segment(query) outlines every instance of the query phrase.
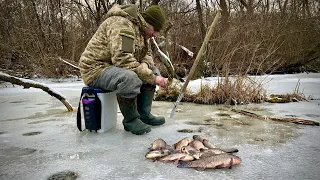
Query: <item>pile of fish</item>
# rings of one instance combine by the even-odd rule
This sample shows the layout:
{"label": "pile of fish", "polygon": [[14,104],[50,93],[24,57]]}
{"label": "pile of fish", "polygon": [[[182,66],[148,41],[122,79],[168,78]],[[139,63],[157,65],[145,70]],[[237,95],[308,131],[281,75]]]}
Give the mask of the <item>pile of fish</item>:
{"label": "pile of fish", "polygon": [[214,145],[205,137],[201,135],[193,135],[192,139],[187,137],[183,138],[172,146],[168,145],[163,139],[159,138],[154,141],[151,145],[148,152],[145,156],[148,159],[154,159],[155,161],[168,162],[172,162],[180,168],[192,168],[203,169],[212,168],[216,169],[223,168],[230,168],[241,163],[241,159],[237,156],[232,154],[238,152],[238,150],[234,148],[226,149],[219,148]]}

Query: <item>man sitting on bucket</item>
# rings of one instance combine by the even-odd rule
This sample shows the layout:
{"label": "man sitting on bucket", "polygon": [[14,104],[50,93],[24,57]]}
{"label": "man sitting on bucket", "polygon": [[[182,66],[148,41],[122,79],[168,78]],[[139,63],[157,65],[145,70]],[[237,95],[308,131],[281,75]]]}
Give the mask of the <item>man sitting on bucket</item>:
{"label": "man sitting on bucket", "polygon": [[162,8],[156,5],[151,6],[145,11],[140,14],[135,5],[128,5],[122,6],[116,5],[111,8],[107,14],[107,18],[99,27],[87,45],[81,56],[79,65],[82,78],[85,84],[91,87],[100,88],[104,90],[116,92],[119,106],[124,118],[122,122],[125,130],[140,135],[151,131],[150,125],[157,126],[165,123],[165,117],[154,117],[150,112],[156,86],[157,85],[163,88],[167,88],[167,79],[161,76],[159,71],[154,65],[148,38],[155,37],[165,24],[165,14]]}

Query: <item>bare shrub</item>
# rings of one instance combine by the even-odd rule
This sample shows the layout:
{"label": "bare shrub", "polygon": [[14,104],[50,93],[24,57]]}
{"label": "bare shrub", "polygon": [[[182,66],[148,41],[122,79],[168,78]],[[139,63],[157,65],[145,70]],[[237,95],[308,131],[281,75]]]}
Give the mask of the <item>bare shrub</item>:
{"label": "bare shrub", "polygon": [[[216,9],[220,8],[224,9],[223,16],[215,31],[214,36],[203,55],[203,63],[199,64],[198,72],[194,78],[220,75],[226,72],[234,75],[279,73],[284,72],[292,73],[304,71],[319,71],[320,67],[319,58],[320,27],[319,6],[319,1],[302,1],[298,3],[291,3],[276,1],[270,4],[265,1],[253,1],[244,5],[244,1],[231,0],[226,3],[217,3],[213,1],[201,1],[201,12],[196,10],[196,5],[194,1],[164,0],[162,1],[153,1],[165,8],[168,21],[174,25],[168,32],[160,32],[161,36],[165,36],[170,57],[180,76],[187,75],[193,63],[194,58],[186,57],[179,49],[180,44],[197,54],[203,40],[202,33],[207,30],[215,14]],[[62,0],[49,1],[21,0],[10,0],[0,4],[0,56],[1,68],[9,69],[14,71],[10,65],[11,61],[7,58],[8,52],[15,51],[25,52],[33,58],[35,67],[26,67],[22,70],[43,73],[47,76],[56,76],[55,68],[59,61],[51,61],[49,57],[60,57],[77,62],[87,43],[99,25],[104,19],[106,14],[113,4],[108,1],[103,0],[98,3],[85,3],[90,1]],[[150,5],[150,1],[141,1],[141,11]],[[202,14],[204,27],[199,26],[199,18]],[[120,1],[125,5],[133,1]],[[316,52],[309,57],[310,52]]]}
{"label": "bare shrub", "polygon": [[[320,27],[315,25],[319,23],[319,17],[313,17],[297,19],[288,17],[285,18],[276,13],[265,16],[258,14],[253,17],[247,18],[239,18],[235,17],[231,19],[231,23],[226,32],[220,25],[216,37],[209,43],[202,67],[198,76],[212,76],[227,71],[232,74],[250,74],[255,75],[275,73],[280,71],[287,72],[286,67],[294,65],[301,66],[311,62],[306,55],[311,51],[319,51],[318,45],[320,40]],[[313,60],[319,59],[319,52]],[[229,69],[225,69],[226,65]]]}
{"label": "bare shrub", "polygon": [[[201,85],[199,92],[195,93],[190,90],[186,92],[182,101],[188,102],[192,102],[202,104],[229,104],[233,105],[237,104],[260,103],[266,101],[266,92],[262,87],[262,83],[260,83],[256,80],[253,80],[248,77],[244,76],[237,76],[231,77],[227,76],[229,77],[225,77],[219,78],[218,84],[214,86],[216,87],[212,87],[208,85]],[[170,86],[167,92],[162,90],[158,90],[156,96],[155,100],[175,101],[179,97],[181,86]]]}
{"label": "bare shrub", "polygon": [[303,92],[302,92],[299,90],[300,86],[300,78],[297,83],[296,87],[293,93],[279,94],[271,94],[267,101],[271,103],[286,103],[291,102],[306,101],[314,99],[310,96],[311,97],[306,97]]}

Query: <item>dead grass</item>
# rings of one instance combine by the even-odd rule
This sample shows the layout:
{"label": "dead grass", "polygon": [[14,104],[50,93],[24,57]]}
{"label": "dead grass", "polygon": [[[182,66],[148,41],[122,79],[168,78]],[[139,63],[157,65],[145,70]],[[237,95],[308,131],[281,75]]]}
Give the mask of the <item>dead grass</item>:
{"label": "dead grass", "polygon": [[[231,77],[229,76],[227,77],[221,77],[215,87],[212,87],[207,84],[203,85],[201,84],[199,92],[195,93],[188,89],[181,101],[184,102],[191,102],[201,104],[206,104],[210,105],[215,104],[223,104],[234,105],[239,104],[260,103],[264,102],[277,103],[283,103],[303,101],[313,100],[313,97],[307,97],[299,90],[300,84],[300,80],[298,81],[293,93],[281,94],[271,94],[268,98],[266,94],[266,90],[262,88],[263,83],[245,76],[235,76]],[[176,81],[175,83],[171,83],[167,91],[160,89],[156,92],[155,100],[162,101],[168,101],[175,102],[180,94],[182,85],[179,85]]]}
{"label": "dead grass", "polygon": [[296,87],[293,93],[281,94],[271,94],[268,100],[267,101],[271,103],[286,103],[291,102],[306,101],[314,99],[312,97],[308,97],[308,98],[301,92],[299,91],[300,83],[300,78],[297,83]]}
{"label": "dead grass", "polygon": [[[200,92],[194,93],[189,90],[186,92],[182,101],[187,102],[192,102],[202,104],[229,104],[233,105],[237,104],[260,103],[266,101],[266,95],[265,91],[262,87],[262,84],[252,80],[250,78],[243,76],[237,76],[233,77],[227,77],[219,78],[218,84],[214,87],[210,87],[209,85],[200,85]],[[167,92],[161,89],[157,91],[155,100],[170,101],[176,101],[180,93],[181,86],[177,85],[171,85]]]}

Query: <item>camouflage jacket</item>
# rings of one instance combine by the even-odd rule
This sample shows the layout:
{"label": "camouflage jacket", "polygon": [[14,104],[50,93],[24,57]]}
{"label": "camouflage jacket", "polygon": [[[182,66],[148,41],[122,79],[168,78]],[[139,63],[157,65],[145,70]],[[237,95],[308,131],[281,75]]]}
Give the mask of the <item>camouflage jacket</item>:
{"label": "camouflage jacket", "polygon": [[100,25],[96,32],[88,43],[80,58],[79,64],[81,76],[87,86],[88,85],[95,80],[100,73],[109,67],[113,66],[133,70],[143,82],[154,84],[156,76],[153,74],[151,69],[154,65],[153,59],[151,55],[151,48],[148,39],[145,38],[143,29],[146,27],[146,22],[138,11],[136,6],[132,5],[121,6],[116,5],[110,9],[106,16],[106,20]]}

